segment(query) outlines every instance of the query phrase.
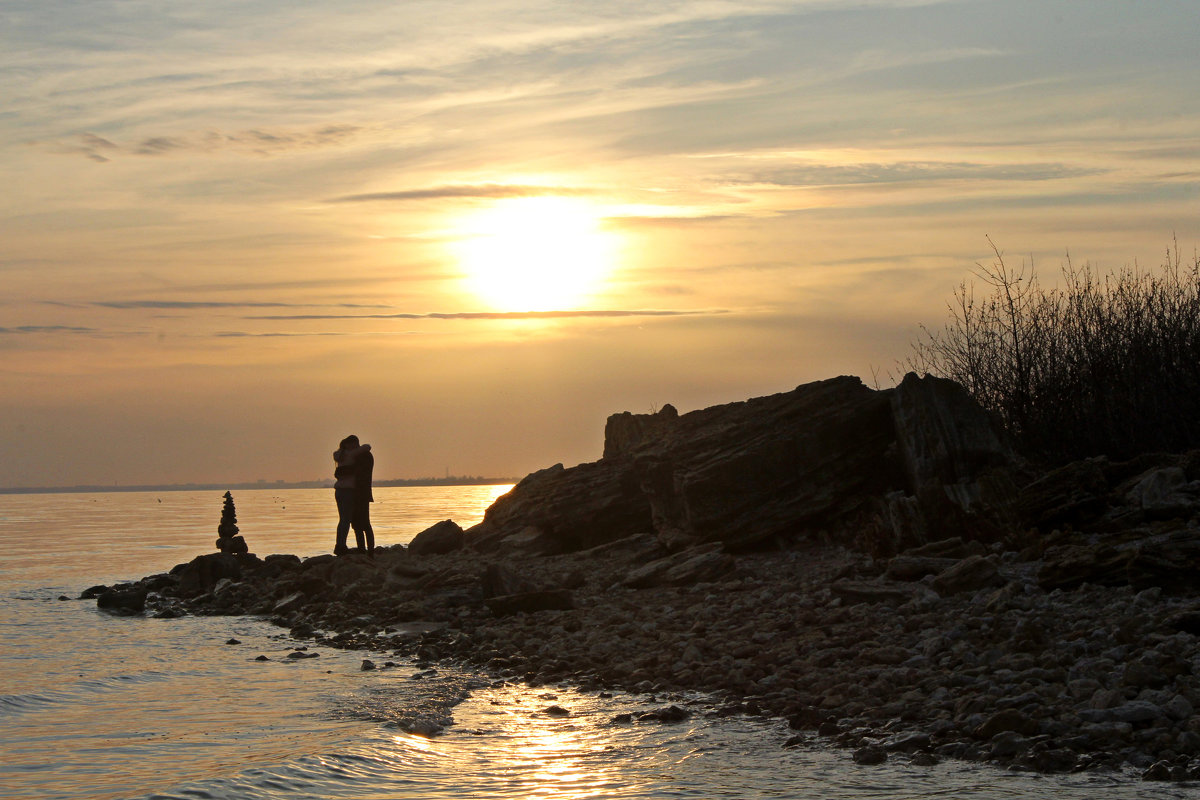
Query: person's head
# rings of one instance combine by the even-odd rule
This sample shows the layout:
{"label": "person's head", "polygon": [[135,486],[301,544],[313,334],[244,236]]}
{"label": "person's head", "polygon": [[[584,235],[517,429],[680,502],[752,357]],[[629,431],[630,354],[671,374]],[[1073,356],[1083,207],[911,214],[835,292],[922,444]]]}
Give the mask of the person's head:
{"label": "person's head", "polygon": [[360,443],[358,437],[355,435],[351,435],[344,438],[338,448],[343,450],[357,448]]}

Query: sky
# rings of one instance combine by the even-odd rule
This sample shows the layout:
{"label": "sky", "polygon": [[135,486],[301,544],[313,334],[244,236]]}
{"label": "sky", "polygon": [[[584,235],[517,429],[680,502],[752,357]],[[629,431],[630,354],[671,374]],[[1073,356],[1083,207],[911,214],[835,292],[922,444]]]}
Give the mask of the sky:
{"label": "sky", "polygon": [[1200,10],[1195,0],[770,0],[582,3],[509,0],[422,2],[267,0],[0,0],[0,453],[0,487],[321,479],[332,475],[332,449],[349,432],[374,445],[377,477],[506,476],[599,459],[608,414],[653,411],[670,402],[681,412],[777,392],[843,373],[891,386],[922,325],[941,327],[955,288],[999,249],[1010,263],[1030,262],[1049,283],[1067,259],[1103,270],[1158,265],[1176,240],[1187,261],[1200,243]]}

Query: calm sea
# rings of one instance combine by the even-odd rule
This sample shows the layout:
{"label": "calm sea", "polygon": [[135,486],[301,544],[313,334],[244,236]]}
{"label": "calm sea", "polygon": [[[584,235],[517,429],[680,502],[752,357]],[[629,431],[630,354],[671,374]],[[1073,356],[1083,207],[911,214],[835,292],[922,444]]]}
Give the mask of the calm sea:
{"label": "calm sea", "polygon": [[[1128,776],[1035,777],[953,762],[926,769],[891,762],[881,767],[856,767],[846,752],[818,746],[782,749],[790,732],[781,723],[756,719],[710,719],[699,714],[677,725],[612,723],[614,715],[657,707],[642,695],[602,698],[559,687],[492,686],[474,674],[443,668],[431,673],[412,664],[364,673],[359,667],[364,654],[314,647],[317,658],[289,659],[295,643],[266,622],[243,618],[142,619],[108,616],[76,596],[89,585],[139,578],[212,551],[221,509],[220,492],[0,495],[0,598],[0,798],[67,798],[331,798],[431,800],[435,798],[890,798],[1161,798],[1198,796],[1188,787],[1130,783]],[[329,490],[262,490],[234,492],[241,532],[259,556],[282,551],[307,556],[329,551],[336,517]],[[403,543],[434,522],[451,518],[466,527],[479,520],[488,504],[508,487],[379,488],[373,514],[379,544]],[[431,740],[404,733],[393,723],[414,708],[450,713],[455,723]],[[567,718],[541,713],[553,703],[571,710]]]}

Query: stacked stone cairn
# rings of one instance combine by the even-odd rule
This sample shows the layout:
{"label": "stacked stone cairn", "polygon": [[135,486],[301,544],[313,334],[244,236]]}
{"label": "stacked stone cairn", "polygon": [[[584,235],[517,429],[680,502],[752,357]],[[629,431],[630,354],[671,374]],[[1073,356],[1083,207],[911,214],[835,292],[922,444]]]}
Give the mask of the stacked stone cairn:
{"label": "stacked stone cairn", "polygon": [[219,537],[216,541],[217,548],[223,553],[235,555],[248,553],[248,547],[243,537],[239,535],[239,529],[237,525],[236,512],[232,495],[228,490],[224,495],[224,500],[221,518],[218,528]]}

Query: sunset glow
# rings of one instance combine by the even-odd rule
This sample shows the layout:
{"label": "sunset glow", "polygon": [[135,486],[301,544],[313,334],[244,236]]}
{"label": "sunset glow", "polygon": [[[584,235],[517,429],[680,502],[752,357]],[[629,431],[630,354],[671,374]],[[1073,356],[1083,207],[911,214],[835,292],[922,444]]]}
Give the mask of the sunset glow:
{"label": "sunset glow", "polygon": [[451,472],[502,477],[599,458],[607,415],[673,405],[682,412],[848,373],[887,381],[922,326],[940,327],[955,287],[992,256],[989,238],[1015,262],[1032,261],[1049,284],[1067,258],[1105,271],[1158,263],[1174,241],[1186,257],[1200,242],[1200,2],[1039,3],[1034,0],[823,0],[570,4],[529,1],[402,5],[352,0],[329,6],[248,1],[222,5],[69,0],[0,3],[0,350],[0,447],[17,455],[0,468],[0,486],[324,479],[330,450],[351,430],[376,444],[380,477],[420,477]]}
{"label": "sunset glow", "polygon": [[469,290],[496,311],[540,311],[577,309],[585,303],[612,269],[616,252],[614,236],[601,230],[596,210],[584,202],[553,197],[506,199],[467,218],[461,238],[454,245]]}

